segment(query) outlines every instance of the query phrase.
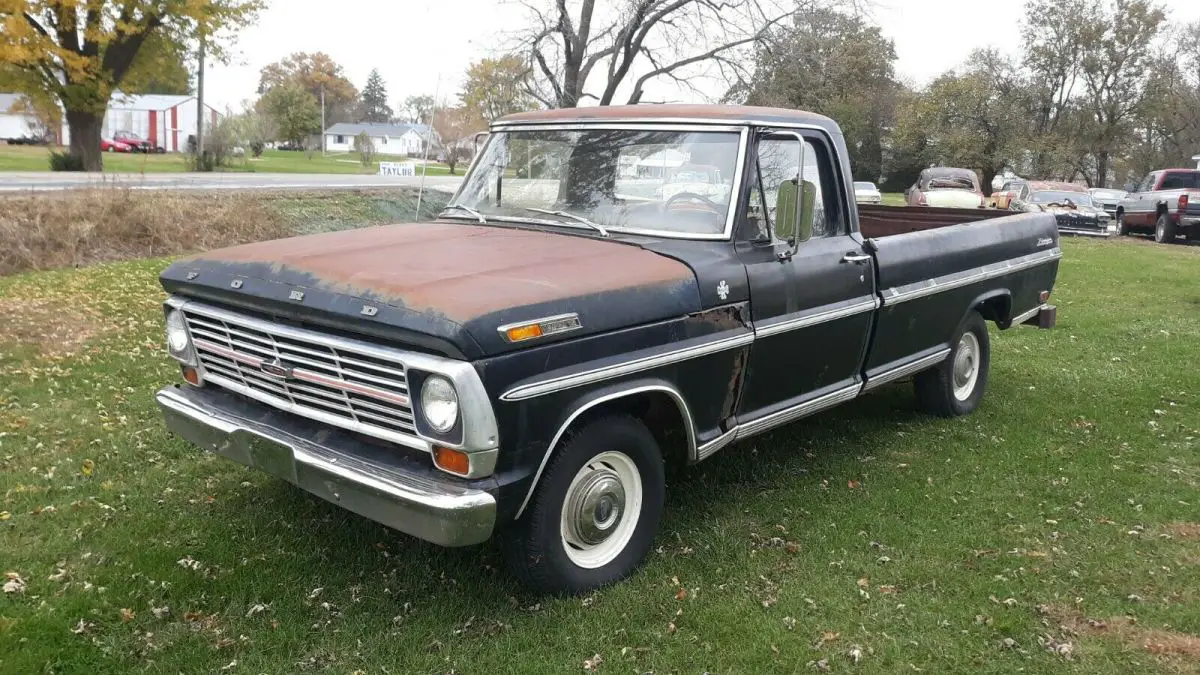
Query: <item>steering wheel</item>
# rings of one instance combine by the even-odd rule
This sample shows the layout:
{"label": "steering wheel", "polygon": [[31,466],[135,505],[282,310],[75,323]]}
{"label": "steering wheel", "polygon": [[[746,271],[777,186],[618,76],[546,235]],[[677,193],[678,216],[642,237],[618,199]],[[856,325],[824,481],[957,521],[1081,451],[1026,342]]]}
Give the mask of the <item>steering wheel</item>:
{"label": "steering wheel", "polygon": [[669,210],[674,202],[684,199],[691,199],[700,202],[709,208],[712,212],[717,213],[721,212],[721,207],[710,199],[697,193],[689,192],[679,192],[668,199],[663,206],[664,211]]}

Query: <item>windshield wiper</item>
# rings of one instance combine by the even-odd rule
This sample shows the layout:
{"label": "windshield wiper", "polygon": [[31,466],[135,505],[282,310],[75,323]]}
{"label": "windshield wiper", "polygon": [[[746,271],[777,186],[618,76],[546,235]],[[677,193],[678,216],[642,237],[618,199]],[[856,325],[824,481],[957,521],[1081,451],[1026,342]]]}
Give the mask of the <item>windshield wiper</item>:
{"label": "windshield wiper", "polygon": [[448,209],[455,208],[465,211],[476,218],[479,223],[486,224],[487,220],[483,214],[473,208],[460,204],[451,204],[446,206],[444,210]]}
{"label": "windshield wiper", "polygon": [[560,210],[551,210],[533,207],[522,207],[526,210],[544,214],[553,215],[570,219],[583,224],[598,231],[603,237],[609,237],[608,231],[602,226],[588,219],[566,211]]}

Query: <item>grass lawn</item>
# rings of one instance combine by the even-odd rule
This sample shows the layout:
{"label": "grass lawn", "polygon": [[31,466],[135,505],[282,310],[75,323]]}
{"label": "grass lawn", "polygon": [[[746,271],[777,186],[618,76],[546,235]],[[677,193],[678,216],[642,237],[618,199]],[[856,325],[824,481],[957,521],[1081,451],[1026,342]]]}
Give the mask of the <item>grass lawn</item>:
{"label": "grass lawn", "polygon": [[512,583],[492,545],[448,551],[401,536],[261,474],[203,453],[167,434],[151,399],[155,388],[178,379],[178,368],[163,354],[158,259],[0,278],[0,526],[0,572],[9,574],[0,602],[0,673],[230,672],[237,673],[580,672],[588,663],[602,672],[1062,672],[1196,672],[1200,661],[1200,248],[1068,240],[1056,294],[1060,325],[1052,332],[1021,328],[994,334],[990,390],[977,414],[953,421],[915,414],[908,385],[891,386],[849,405],[737,446],[673,476],[662,532],[647,567],[627,582],[580,599],[534,598]]}
{"label": "grass lawn", "polygon": [[[261,158],[235,159],[233,165],[224,170],[270,173],[336,173],[340,174],[377,173],[379,161],[403,161],[405,157],[379,156],[370,168],[364,168],[355,155],[335,153],[322,157],[318,152],[310,159],[302,152],[266,150]],[[154,155],[126,153],[104,153],[104,168],[107,173],[149,173],[182,172],[187,170],[183,157],[173,153]],[[50,150],[42,147],[0,145],[0,171],[49,171],[48,157]],[[447,175],[449,171],[447,166],[430,162],[428,175]],[[467,166],[465,162],[455,169],[460,176]]]}
{"label": "grass lawn", "polygon": [[882,193],[882,204],[889,206],[906,206],[906,199],[904,193]]}

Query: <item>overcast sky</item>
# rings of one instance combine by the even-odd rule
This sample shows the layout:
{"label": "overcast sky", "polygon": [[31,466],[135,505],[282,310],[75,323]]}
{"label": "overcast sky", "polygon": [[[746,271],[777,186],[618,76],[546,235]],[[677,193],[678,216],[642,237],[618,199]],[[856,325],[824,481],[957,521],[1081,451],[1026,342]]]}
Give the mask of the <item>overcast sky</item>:
{"label": "overcast sky", "polygon": [[[461,85],[465,69],[472,62],[498,52],[501,34],[521,28],[523,11],[515,4],[490,0],[270,0],[257,25],[243,32],[237,46],[238,57],[235,64],[211,66],[206,75],[206,99],[220,109],[239,108],[242,101],[254,98],[260,68],[295,51],[324,51],[345,68],[348,77],[361,89],[371,68],[378,68],[385,80],[393,109],[408,95],[438,93],[441,100],[453,97]],[[992,46],[1016,54],[1020,44],[1020,23],[1024,0],[956,0],[875,0],[872,15],[896,45],[898,76],[918,86],[959,63],[976,47]],[[1184,22],[1200,18],[1200,0],[1163,0],[1174,20]],[[703,102],[696,93],[661,84],[648,90],[646,99]],[[705,92],[717,97],[724,90],[715,84],[704,84]],[[618,0],[600,0],[610,4]]]}

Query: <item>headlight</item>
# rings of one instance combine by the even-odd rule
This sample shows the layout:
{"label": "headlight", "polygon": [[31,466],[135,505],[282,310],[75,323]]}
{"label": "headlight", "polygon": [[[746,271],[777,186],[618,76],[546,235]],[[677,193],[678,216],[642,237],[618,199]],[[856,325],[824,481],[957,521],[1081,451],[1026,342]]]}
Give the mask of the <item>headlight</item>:
{"label": "headlight", "polygon": [[436,433],[445,433],[450,431],[457,421],[459,405],[456,392],[449,380],[439,376],[428,376],[421,388],[421,401],[422,411],[426,422]]}
{"label": "headlight", "polygon": [[182,313],[177,310],[171,310],[166,317],[166,324],[167,342],[170,353],[178,357],[187,356],[190,349],[190,340]]}

